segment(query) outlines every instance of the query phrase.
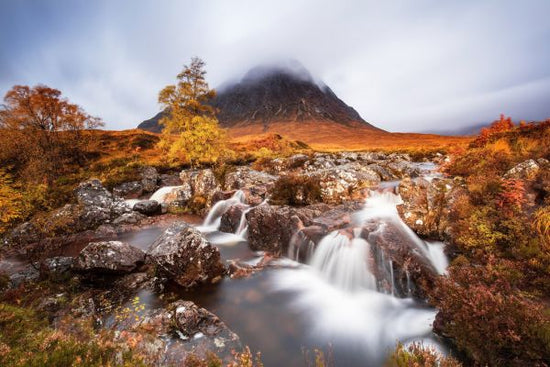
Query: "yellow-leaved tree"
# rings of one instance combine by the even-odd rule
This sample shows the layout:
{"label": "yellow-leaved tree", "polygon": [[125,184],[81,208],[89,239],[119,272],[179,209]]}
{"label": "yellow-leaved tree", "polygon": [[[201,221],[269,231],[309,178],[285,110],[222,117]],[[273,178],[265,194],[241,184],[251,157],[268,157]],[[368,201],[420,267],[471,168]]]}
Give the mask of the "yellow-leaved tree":
{"label": "yellow-leaved tree", "polygon": [[205,79],[206,71],[204,70],[205,62],[199,58],[193,57],[189,65],[185,65],[183,71],[177,75],[178,84],[166,86],[159,94],[159,102],[167,112],[160,122],[163,127],[163,135],[159,145],[167,154],[168,158],[196,166],[201,163],[211,163],[217,161],[226,154],[226,131],[219,127],[215,108],[207,103],[216,95],[215,90],[210,89]]}

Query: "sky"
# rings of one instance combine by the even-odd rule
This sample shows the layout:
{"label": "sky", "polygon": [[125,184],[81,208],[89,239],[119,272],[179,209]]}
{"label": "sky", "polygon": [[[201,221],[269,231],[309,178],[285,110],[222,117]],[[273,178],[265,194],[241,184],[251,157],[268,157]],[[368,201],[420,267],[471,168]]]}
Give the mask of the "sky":
{"label": "sky", "polygon": [[550,118],[550,0],[418,0],[358,1],[292,0],[263,1],[255,0],[210,1],[158,0],[0,0],[0,92],[2,96],[15,84],[31,85],[44,84],[62,91],[69,100],[82,106],[85,111],[104,120],[106,129],[129,129],[160,111],[157,101],[158,92],[165,86],[175,82],[175,77],[194,55],[206,60],[207,78],[212,88],[230,79],[237,79],[253,66],[275,60],[298,59],[316,78],[323,81],[344,101],[356,109],[366,121],[389,131],[447,131],[495,120],[501,112],[515,119],[536,120]]}

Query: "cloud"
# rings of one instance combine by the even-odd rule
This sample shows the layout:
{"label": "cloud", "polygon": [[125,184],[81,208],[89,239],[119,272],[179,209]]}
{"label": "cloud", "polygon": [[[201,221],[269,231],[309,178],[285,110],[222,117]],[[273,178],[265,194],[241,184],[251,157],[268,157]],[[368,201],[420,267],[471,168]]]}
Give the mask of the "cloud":
{"label": "cloud", "polygon": [[61,0],[47,2],[21,1],[3,3],[0,18],[0,92],[4,93],[14,84],[44,83],[61,90],[73,101],[82,105],[88,112],[103,118],[110,129],[132,128],[158,111],[157,93],[165,85],[173,82],[176,75],[192,56],[198,55],[206,60],[209,80],[212,86],[221,85],[226,79],[239,77],[256,64],[284,58],[299,59],[316,78],[323,80],[343,100],[357,109],[366,120],[393,131],[414,131],[463,126],[494,119],[501,111],[516,118],[537,119],[550,117],[550,105],[547,101],[550,72],[550,25],[545,18],[550,10],[550,3],[544,0],[510,1],[450,1],[422,0],[413,2],[282,0],[273,3],[247,0],[225,1],[113,1],[101,0],[92,2]]}

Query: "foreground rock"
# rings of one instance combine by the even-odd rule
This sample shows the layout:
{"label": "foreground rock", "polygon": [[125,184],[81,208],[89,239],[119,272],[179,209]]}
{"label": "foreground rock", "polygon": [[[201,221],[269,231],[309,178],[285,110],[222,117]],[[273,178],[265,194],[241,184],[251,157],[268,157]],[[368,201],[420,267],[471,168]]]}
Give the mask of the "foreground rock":
{"label": "foreground rock", "polygon": [[144,263],[145,257],[145,253],[141,250],[130,245],[119,241],[106,241],[102,242],[94,242],[87,245],[80,253],[73,265],[74,270],[79,272],[99,274],[122,274],[131,272]]}
{"label": "foreground rock", "polygon": [[202,283],[211,283],[216,282],[221,279],[225,272],[225,268],[221,262],[219,250],[208,242],[199,231],[184,223],[176,223],[169,228],[152,244],[148,254],[157,267],[159,274],[165,276],[174,281],[183,287],[190,288]]}
{"label": "foreground rock", "polygon": [[234,333],[215,315],[189,301],[177,301],[162,308],[147,310],[139,317],[129,317],[120,321],[116,328],[123,331],[119,334],[121,339],[126,338],[136,340],[136,348],[154,357],[154,365],[184,365],[186,358],[192,354],[201,358],[206,358],[208,353],[212,352],[228,364],[232,359],[232,351],[242,351],[242,345],[238,336]]}

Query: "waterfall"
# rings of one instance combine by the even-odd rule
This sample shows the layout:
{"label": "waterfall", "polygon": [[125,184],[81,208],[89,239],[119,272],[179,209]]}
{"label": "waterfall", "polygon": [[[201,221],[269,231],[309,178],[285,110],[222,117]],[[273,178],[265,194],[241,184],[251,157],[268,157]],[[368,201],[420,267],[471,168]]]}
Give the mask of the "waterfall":
{"label": "waterfall", "polygon": [[415,246],[411,250],[416,253],[433,267],[438,274],[444,274],[448,263],[443,251],[444,243],[437,243],[429,244],[418,237],[414,231],[403,222],[398,213],[396,206],[403,203],[400,196],[388,191],[383,192],[371,191],[363,209],[355,215],[355,220],[362,224],[372,220],[380,222],[381,227],[379,227],[380,231],[384,231],[383,223],[392,223],[398,227]]}
{"label": "waterfall", "polygon": [[355,291],[361,289],[365,289],[376,290],[376,281],[374,276],[369,269],[369,264],[370,246],[368,242],[355,234],[352,238],[335,231],[323,238],[315,251],[311,260],[311,266],[328,282],[341,289],[348,291]]}
{"label": "waterfall", "polygon": [[248,224],[246,219],[246,215],[252,208],[253,207],[249,207],[242,212],[240,219],[239,224],[236,230],[235,234],[243,239],[246,238],[247,233],[248,229]]}
{"label": "waterfall", "polygon": [[221,218],[224,213],[232,206],[238,204],[243,204],[245,201],[244,191],[239,190],[234,193],[232,197],[226,200],[221,200],[216,203],[211,209],[208,214],[202,226],[200,227],[202,231],[208,232],[209,231],[216,231],[219,227],[221,222]]}
{"label": "waterfall", "polygon": [[153,193],[149,199],[150,200],[154,200],[158,202],[159,203],[164,203],[166,196],[176,189],[182,188],[182,186],[167,186],[159,189],[154,193]]}

